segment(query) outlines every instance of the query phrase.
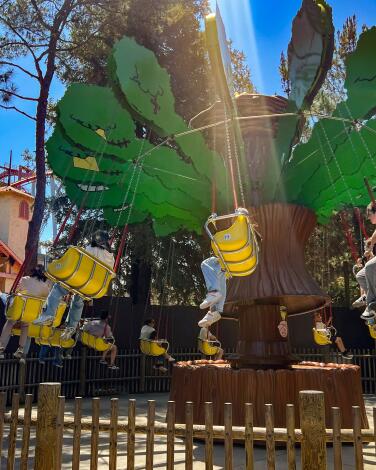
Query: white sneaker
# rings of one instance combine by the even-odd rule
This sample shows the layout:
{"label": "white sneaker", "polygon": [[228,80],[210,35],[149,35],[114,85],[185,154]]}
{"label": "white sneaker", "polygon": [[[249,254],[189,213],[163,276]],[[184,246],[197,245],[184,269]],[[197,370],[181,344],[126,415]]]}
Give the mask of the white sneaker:
{"label": "white sneaker", "polygon": [[16,359],[20,359],[19,360],[23,358],[24,354],[23,348],[21,348],[19,347],[13,355]]}
{"label": "white sneaker", "polygon": [[76,328],[74,327],[67,327],[61,335],[61,340],[64,341],[69,340],[72,336],[76,330]]}
{"label": "white sneaker", "polygon": [[374,318],[376,313],[374,313],[376,312],[368,307],[367,307],[363,313],[362,314],[360,318],[365,319],[363,320],[368,320]]}
{"label": "white sneaker", "polygon": [[52,316],[46,316],[42,314],[40,317],[38,317],[35,321],[31,322],[36,325],[50,325],[53,323],[54,319],[54,317]]}
{"label": "white sneaker", "polygon": [[198,322],[198,326],[202,328],[203,327],[208,327],[221,319],[221,315],[219,312],[215,311],[210,311]]}
{"label": "white sneaker", "polygon": [[356,309],[361,307],[366,306],[366,296],[364,295],[362,296],[361,296],[352,303],[352,308]]}
{"label": "white sneaker", "polygon": [[215,304],[223,298],[221,297],[223,297],[221,293],[217,291],[213,291],[215,292],[209,292],[206,297],[204,301],[200,304],[200,309],[206,309],[210,307]]}

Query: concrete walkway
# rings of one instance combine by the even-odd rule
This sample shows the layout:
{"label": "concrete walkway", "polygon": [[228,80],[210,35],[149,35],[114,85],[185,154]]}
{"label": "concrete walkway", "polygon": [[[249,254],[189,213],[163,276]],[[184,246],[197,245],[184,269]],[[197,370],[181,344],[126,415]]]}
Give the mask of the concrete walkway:
{"label": "concrete walkway", "polygon": [[[146,418],[147,400],[156,400],[156,421],[164,422],[168,398],[168,394],[143,394],[145,395],[127,396],[129,395],[119,397],[119,415],[120,419],[127,417],[128,398],[136,398],[137,418]],[[166,441],[165,437],[155,436],[154,469],[166,469]],[[109,438],[108,433],[100,433],[98,466],[101,469],[108,468],[108,458]],[[90,432],[83,432],[81,442],[81,462],[80,469],[86,470],[90,468]],[[146,441],[144,436],[136,435],[136,469],[145,469],[145,459]],[[203,442],[194,442],[194,470],[205,469],[205,448]],[[64,432],[63,469],[71,469],[72,432]],[[185,469],[184,439],[176,439],[175,448],[175,469]],[[364,469],[376,469],[375,448],[374,444],[366,444],[364,448]],[[118,448],[118,469],[122,470],[126,468],[126,435],[119,433]],[[355,469],[354,458],[354,451],[352,445],[348,444],[343,446],[343,469]],[[245,453],[242,445],[234,445],[234,469],[245,469]],[[214,459],[215,469],[224,469],[224,446],[220,444],[214,444]],[[266,469],[266,454],[264,448],[255,447],[255,470]],[[287,469],[285,449],[276,449],[276,466],[278,470]],[[110,399],[105,397],[101,399],[101,410],[100,414],[102,418],[110,418]],[[376,397],[370,396],[366,397],[367,412],[371,426],[373,425],[372,416],[372,407],[376,405]],[[82,415],[88,419],[91,415],[91,399],[83,399]],[[73,417],[74,401],[67,401],[65,415]],[[20,442],[23,435],[19,429],[17,447],[17,460],[15,468],[19,468]],[[328,447],[327,451],[328,459],[328,469],[333,469],[333,455],[332,448]],[[298,447],[296,451],[297,461],[297,469],[300,469],[300,451]],[[33,429],[31,437],[31,450],[35,445],[35,435]],[[33,452],[31,452],[29,468],[33,468]],[[7,447],[6,441],[3,448],[6,453]],[[5,429],[5,435],[9,432]]]}

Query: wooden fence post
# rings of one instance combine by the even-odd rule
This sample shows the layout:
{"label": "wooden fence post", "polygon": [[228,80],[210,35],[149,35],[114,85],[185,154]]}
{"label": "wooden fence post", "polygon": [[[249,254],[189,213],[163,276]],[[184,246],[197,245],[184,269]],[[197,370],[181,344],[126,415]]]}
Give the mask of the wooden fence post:
{"label": "wooden fence post", "polygon": [[59,399],[61,383],[40,383],[38,393],[38,408],[37,415],[36,438],[36,442],[34,466],[34,470],[51,470],[56,468],[57,448],[58,438],[57,423],[59,408]]}
{"label": "wooden fence post", "polygon": [[80,396],[86,396],[86,368],[87,352],[87,348],[82,346],[81,351],[80,361],[79,374],[79,392],[78,392]]}
{"label": "wooden fence post", "polygon": [[300,425],[302,432],[301,457],[302,470],[327,470],[326,455],[325,411],[324,400],[324,393],[321,391],[299,391],[300,413]]}

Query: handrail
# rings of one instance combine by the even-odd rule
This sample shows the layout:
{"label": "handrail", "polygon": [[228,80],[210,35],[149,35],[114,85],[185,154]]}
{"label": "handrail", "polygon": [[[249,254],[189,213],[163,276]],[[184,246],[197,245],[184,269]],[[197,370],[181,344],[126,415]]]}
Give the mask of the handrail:
{"label": "handrail", "polygon": [[[280,442],[287,442],[290,438],[286,428],[274,428],[274,440]],[[257,441],[265,441],[269,432],[263,427],[253,427],[253,439]],[[245,441],[245,427],[239,426],[232,426],[232,436],[234,440],[241,441]],[[193,438],[205,439],[207,435],[205,425],[201,425],[193,424]],[[168,424],[155,421],[154,435],[168,436]],[[376,441],[373,429],[362,429],[361,434],[362,442],[367,443]],[[354,433],[353,429],[341,429],[341,442],[354,442]],[[136,434],[146,434],[147,430],[146,419],[137,421],[134,429]],[[225,427],[216,425],[213,428],[213,439],[224,439],[225,435]],[[186,437],[186,424],[174,424],[175,437]],[[108,432],[111,428],[111,423],[109,419],[103,419],[99,421],[98,428],[99,432]],[[81,421],[81,427],[82,431],[92,431],[92,418],[83,418]],[[127,420],[119,420],[117,428],[117,433],[128,433],[128,424]],[[68,417],[64,417],[64,429],[74,430],[75,426],[74,418]],[[325,434],[326,442],[333,442],[333,429],[326,429]],[[296,442],[302,442],[303,438],[301,428],[295,429],[295,438]],[[8,424],[12,423],[11,412],[7,412],[4,417],[4,422]],[[30,424],[35,428],[37,424],[37,418],[34,412]],[[18,417],[18,424],[24,424],[24,417]]]}

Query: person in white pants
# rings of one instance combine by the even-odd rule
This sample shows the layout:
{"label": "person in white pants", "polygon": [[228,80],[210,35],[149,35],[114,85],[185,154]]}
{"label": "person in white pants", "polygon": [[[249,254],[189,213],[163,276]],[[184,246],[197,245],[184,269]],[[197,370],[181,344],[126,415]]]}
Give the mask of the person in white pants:
{"label": "person in white pants", "polygon": [[[360,286],[366,294],[366,308],[361,317],[363,320],[368,320],[376,316],[376,257],[372,257],[369,261],[367,261],[363,269],[362,269],[356,274],[356,278]],[[367,207],[367,217],[373,225],[376,225],[376,206],[371,202]],[[366,250],[365,254],[372,253],[374,245],[376,244],[376,229],[370,238],[366,242]]]}
{"label": "person in white pants", "polygon": [[203,302],[200,305],[200,309],[209,309],[208,313],[198,322],[198,327],[208,327],[217,321],[220,320],[226,298],[226,272],[223,270],[217,257],[213,256],[204,260],[201,264],[201,269],[205,280],[207,291],[207,295]]}

